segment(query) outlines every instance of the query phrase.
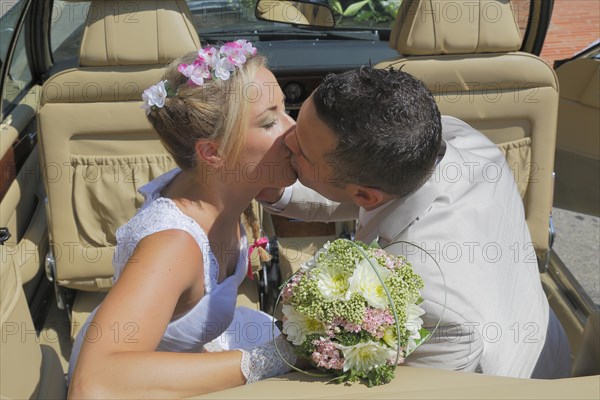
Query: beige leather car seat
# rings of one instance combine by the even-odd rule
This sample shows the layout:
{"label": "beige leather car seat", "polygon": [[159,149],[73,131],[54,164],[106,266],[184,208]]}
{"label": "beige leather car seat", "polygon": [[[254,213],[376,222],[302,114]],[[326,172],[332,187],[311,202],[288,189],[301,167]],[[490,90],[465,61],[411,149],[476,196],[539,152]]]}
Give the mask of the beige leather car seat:
{"label": "beige leather car seat", "polygon": [[[48,269],[57,286],[91,292],[105,291],[111,286],[112,268],[116,229],[133,216],[143,199],[137,191],[139,187],[176,165],[163,147],[141,108],[142,91],[159,81],[168,62],[177,57],[200,47],[200,41],[190,20],[191,16],[185,0],[146,1],[134,0],[129,2],[106,1],[92,1],[81,44],[79,67],[66,70],[51,77],[43,86],[38,119],[40,138],[40,156],[48,202],[47,211],[52,254]],[[97,297],[88,307],[97,303]]]}
{"label": "beige leather car seat", "polygon": [[34,326],[22,285],[23,283],[20,268],[13,262],[13,258],[7,254],[7,247],[0,245],[0,255],[3,261],[0,265],[0,323],[2,340],[0,344],[1,357],[0,374],[0,399],[33,399],[66,398],[67,390],[63,374],[63,369],[56,351],[48,345],[41,345]]}
{"label": "beige leather car seat", "polygon": [[434,95],[442,113],[462,119],[487,135],[505,154],[524,202],[527,221],[538,257],[544,262],[549,248],[549,219],[552,202],[552,177],[557,118],[558,94],[558,83],[552,68],[536,56],[518,51],[521,45],[520,33],[509,2],[493,0],[462,0],[449,2],[440,0],[403,0],[391,34],[390,45],[399,51],[400,57],[375,65],[380,68],[400,68],[424,81]]}

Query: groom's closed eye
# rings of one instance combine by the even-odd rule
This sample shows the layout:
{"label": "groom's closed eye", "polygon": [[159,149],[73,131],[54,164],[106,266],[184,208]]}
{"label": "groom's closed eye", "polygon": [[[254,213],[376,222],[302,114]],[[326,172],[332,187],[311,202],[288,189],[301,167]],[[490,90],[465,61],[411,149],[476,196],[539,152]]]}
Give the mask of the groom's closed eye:
{"label": "groom's closed eye", "polygon": [[297,130],[296,131],[294,134],[294,135],[296,146],[298,150],[299,155],[306,160],[309,164],[313,165],[314,163],[308,158],[303,150],[299,140]]}
{"label": "groom's closed eye", "polygon": [[295,158],[306,158],[300,147],[297,137],[298,137],[297,129],[299,129],[297,123],[284,138],[284,142]]}

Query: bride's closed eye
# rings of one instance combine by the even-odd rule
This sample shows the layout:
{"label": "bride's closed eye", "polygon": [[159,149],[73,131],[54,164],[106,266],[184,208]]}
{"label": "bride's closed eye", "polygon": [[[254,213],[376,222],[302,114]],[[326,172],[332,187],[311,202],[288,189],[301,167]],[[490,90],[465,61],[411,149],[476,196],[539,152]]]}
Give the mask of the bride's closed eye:
{"label": "bride's closed eye", "polygon": [[269,121],[265,124],[262,126],[267,130],[268,130],[275,126],[277,123],[277,119],[272,119],[274,120]]}
{"label": "bride's closed eye", "polygon": [[[271,117],[261,124],[261,127],[268,131],[276,125],[277,125],[279,121],[279,117],[277,113],[278,109],[278,106],[274,106],[268,109],[269,112],[270,110]],[[283,109],[285,112],[285,97],[284,97],[281,104],[282,104]]]}

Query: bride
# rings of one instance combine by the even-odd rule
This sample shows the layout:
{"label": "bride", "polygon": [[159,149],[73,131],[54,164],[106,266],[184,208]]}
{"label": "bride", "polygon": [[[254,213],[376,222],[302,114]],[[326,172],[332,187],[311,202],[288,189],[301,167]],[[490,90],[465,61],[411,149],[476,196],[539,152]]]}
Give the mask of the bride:
{"label": "bride", "polygon": [[[266,68],[264,59],[248,41],[238,40],[218,47],[208,47],[183,57],[168,65],[162,81],[144,92],[145,108],[150,121],[179,167],[159,177],[140,189],[146,200],[135,216],[117,231],[117,247],[114,260],[115,272],[114,285],[101,305],[91,315],[75,342],[70,368],[69,398],[172,398],[202,394],[252,382],[289,371],[288,367],[276,354],[273,342],[239,350],[208,352],[204,346],[218,337],[229,325],[233,318],[238,287],[246,275],[248,264],[248,249],[244,229],[239,217],[244,213],[251,224],[254,218],[248,206],[262,189],[289,186],[297,178],[290,167],[290,153],[283,143],[284,135],[294,128],[294,122],[285,112],[283,94],[272,73]],[[277,347],[291,364],[296,361],[287,341],[277,339]]]}

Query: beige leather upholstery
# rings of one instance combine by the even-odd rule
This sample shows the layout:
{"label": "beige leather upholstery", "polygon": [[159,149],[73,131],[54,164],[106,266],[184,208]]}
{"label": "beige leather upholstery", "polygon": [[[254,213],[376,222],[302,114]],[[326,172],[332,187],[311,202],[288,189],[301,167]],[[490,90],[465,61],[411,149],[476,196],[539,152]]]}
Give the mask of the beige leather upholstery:
{"label": "beige leather upholstery", "polygon": [[558,207],[598,216],[600,212],[600,59],[592,58],[581,58],[569,62],[559,67],[556,71],[560,84],[560,95],[556,151],[556,172],[555,203]]}
{"label": "beige leather upholstery", "polygon": [[135,191],[143,184],[175,166],[158,139],[140,106],[142,92],[161,78],[164,65],[175,56],[199,49],[200,42],[190,20],[186,3],[182,0],[156,1],[135,0],[126,2],[106,1],[92,1],[80,52],[80,67],[63,71],[53,76],[44,84],[38,116],[39,120],[41,160],[48,200],[49,233],[56,263],[56,277],[58,284],[66,287],[94,291],[110,288],[116,229],[134,215],[143,198]]}
{"label": "beige leather upholstery", "polygon": [[[19,271],[25,288],[26,298],[31,299],[39,281],[42,277],[43,261],[48,249],[48,244],[45,208],[43,200],[45,196],[39,167],[38,154],[34,151],[29,156],[8,189],[0,204],[0,227],[7,227],[12,236],[3,244],[5,255],[13,260]],[[17,107],[11,111],[11,123],[3,126],[0,136],[0,151],[5,152],[10,151],[20,132],[27,132],[27,126],[35,116],[35,106],[31,100],[37,97],[39,87],[34,87]]]}
{"label": "beige leather upholstery", "polygon": [[0,397],[4,399],[30,399],[66,398],[66,386],[60,361],[55,351],[48,346],[40,346],[32,320],[22,286],[22,281],[19,269],[12,261],[12,257],[6,255],[6,246],[0,246],[0,256],[2,260],[0,264],[0,331],[2,339],[0,346],[1,357],[0,358]]}
{"label": "beige leather upholstery", "polygon": [[520,33],[512,12],[510,2],[493,0],[459,1],[429,0],[417,1],[405,0],[398,13],[396,22],[391,32],[390,45],[404,55],[472,54],[477,53],[502,52],[517,51],[521,46]]}
{"label": "beige leather upholstery", "polygon": [[[192,399],[224,399],[231,400],[262,399],[266,400],[293,399],[328,400],[335,399],[353,400],[376,399],[396,400],[401,399],[471,399],[475,400],[488,399],[553,399],[562,400],[571,398],[597,400],[600,394],[597,376],[552,380],[521,379],[436,369],[399,366],[392,381],[384,385],[369,387],[365,384],[357,382],[348,385],[325,383],[331,380],[331,376],[318,378],[296,372],[247,385],[194,397]],[[321,371],[311,371],[317,373]]]}
{"label": "beige leather upholstery", "polygon": [[560,85],[560,96],[557,141],[557,147],[596,159],[600,158],[600,59],[584,58],[569,62],[556,70]]}
{"label": "beige leather upholstery", "polygon": [[548,237],[549,215],[552,203],[552,177],[558,101],[558,83],[553,70],[536,56],[516,51],[520,46],[519,32],[509,2],[496,0],[462,0],[450,2],[438,0],[406,0],[402,2],[389,44],[401,53],[398,58],[377,64],[379,68],[400,68],[422,80],[434,95],[442,113],[460,118],[486,134],[505,154],[524,202],[526,217],[534,245],[539,255],[545,255],[549,245]]}
{"label": "beige leather upholstery", "polygon": [[80,61],[80,67],[165,64],[181,55],[200,47],[199,39],[191,20],[191,16],[185,1],[134,1],[130,2],[106,1],[95,1],[90,8],[87,26],[82,38]]}

